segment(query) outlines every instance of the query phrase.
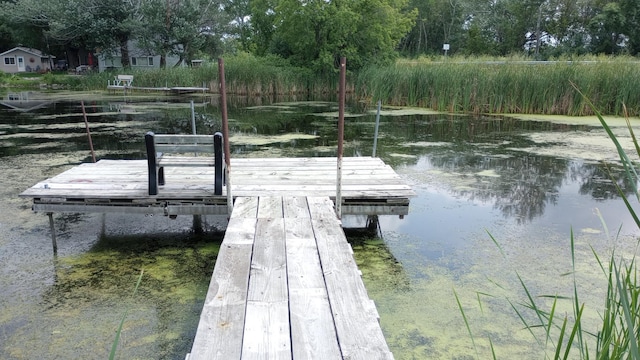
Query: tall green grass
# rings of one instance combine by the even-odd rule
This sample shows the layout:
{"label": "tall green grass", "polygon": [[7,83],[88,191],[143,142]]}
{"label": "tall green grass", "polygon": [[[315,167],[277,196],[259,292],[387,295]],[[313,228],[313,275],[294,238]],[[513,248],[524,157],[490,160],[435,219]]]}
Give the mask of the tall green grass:
{"label": "tall green grass", "polygon": [[[122,317],[116,332],[115,338],[112,344],[112,347],[109,356],[109,360],[113,360],[115,359],[122,331],[125,321],[129,311],[129,307],[127,307]],[[135,297],[141,282],[144,272],[142,268],[139,275],[135,286],[131,297]]]}
{"label": "tall green grass", "polygon": [[[292,66],[286,60],[276,57],[256,57],[252,55],[242,53],[237,55],[225,57],[225,76],[227,93],[232,94],[253,96],[268,95],[313,94],[329,92],[334,92],[337,87],[337,76],[324,76],[314,73],[308,69]],[[180,67],[174,68],[141,70],[137,69],[121,69],[116,73],[112,72],[94,73],[78,77],[71,77],[64,82],[70,88],[81,90],[100,90],[105,89],[108,81],[113,79],[116,74],[127,74],[134,75],[134,86],[155,88],[164,87],[206,87],[215,93],[219,92],[218,71],[218,61],[212,61],[197,67]]]}
{"label": "tall green grass", "polygon": [[575,83],[602,113],[613,115],[622,115],[624,103],[632,116],[640,115],[640,63],[632,57],[580,59],[576,61],[535,62],[516,59],[475,59],[457,58],[440,61],[422,60],[398,62],[391,66],[374,66],[364,69],[357,74],[355,81],[356,92],[361,96],[393,105],[428,107],[438,111],[473,113],[522,113],[576,115],[594,115],[593,109],[570,83]]}

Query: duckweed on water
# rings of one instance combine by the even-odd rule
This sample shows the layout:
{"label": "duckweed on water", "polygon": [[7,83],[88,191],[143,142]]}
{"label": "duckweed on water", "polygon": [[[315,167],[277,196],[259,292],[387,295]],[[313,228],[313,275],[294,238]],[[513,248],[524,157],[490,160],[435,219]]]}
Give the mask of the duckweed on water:
{"label": "duckweed on water", "polygon": [[309,140],[318,138],[318,135],[313,135],[301,133],[291,133],[287,134],[273,135],[268,136],[264,135],[248,134],[235,134],[231,136],[230,141],[235,145],[257,145],[255,146],[277,143],[281,143],[294,141],[299,140]]}
{"label": "duckweed on water", "polygon": [[[100,307],[120,303],[114,309],[131,307],[123,332],[123,336],[119,351],[127,357],[157,358],[147,352],[151,348],[161,348],[164,356],[173,357],[187,352],[196,327],[201,302],[204,296],[220,245],[221,235],[217,242],[195,236],[186,237],[162,234],[155,234],[142,237],[116,236],[102,237],[90,251],[79,255],[58,258],[55,284],[48,289],[43,297],[51,316],[66,316],[65,314],[88,311],[102,317]],[[140,269],[144,269],[144,276],[137,296],[133,300],[129,296]],[[110,329],[117,327],[117,320],[104,318],[99,327]],[[184,319],[177,322],[184,325],[176,326],[176,318]],[[110,336],[104,339],[105,343],[111,340]]]}

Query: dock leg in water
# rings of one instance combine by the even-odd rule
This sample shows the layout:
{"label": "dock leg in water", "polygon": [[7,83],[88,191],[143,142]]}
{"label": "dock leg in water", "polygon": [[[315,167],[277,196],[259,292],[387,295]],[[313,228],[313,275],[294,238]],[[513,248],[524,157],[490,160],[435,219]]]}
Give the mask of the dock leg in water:
{"label": "dock leg in water", "polygon": [[379,224],[379,220],[377,215],[369,215],[367,218],[366,226],[367,230],[378,233],[377,232]]}
{"label": "dock leg in water", "polygon": [[49,212],[47,213],[49,220],[50,230],[51,234],[53,250],[55,256],[57,253],[57,243],[55,229],[53,218],[53,213]]}
{"label": "dock leg in water", "polygon": [[193,220],[192,227],[195,234],[203,234],[204,232],[202,218],[202,216],[197,214],[195,215],[193,215]]}

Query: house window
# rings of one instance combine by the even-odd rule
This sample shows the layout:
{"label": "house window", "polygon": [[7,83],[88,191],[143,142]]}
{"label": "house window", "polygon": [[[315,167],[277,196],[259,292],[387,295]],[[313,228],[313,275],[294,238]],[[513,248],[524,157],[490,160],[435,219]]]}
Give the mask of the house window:
{"label": "house window", "polygon": [[5,65],[15,65],[15,58],[13,57],[5,57],[4,60]]}
{"label": "house window", "polygon": [[147,57],[132,57],[131,60],[131,65],[134,66],[153,66],[154,64],[153,58],[154,57],[151,56]]}

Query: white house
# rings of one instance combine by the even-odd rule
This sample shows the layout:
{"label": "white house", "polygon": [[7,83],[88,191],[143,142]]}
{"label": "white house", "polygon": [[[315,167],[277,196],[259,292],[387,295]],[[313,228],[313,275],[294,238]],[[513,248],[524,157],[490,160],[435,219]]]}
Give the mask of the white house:
{"label": "white house", "polygon": [[45,55],[39,50],[25,47],[16,47],[0,54],[0,70],[6,73],[33,72],[47,71],[51,70],[51,59],[55,59],[55,56]]}
{"label": "white house", "polygon": [[[128,41],[129,58],[129,62],[132,69],[145,69],[160,68],[160,55],[150,53],[137,47],[136,41]],[[110,69],[122,68],[121,55],[119,50],[112,54],[102,53],[97,53],[98,64],[98,68],[100,72]],[[166,63],[167,67],[172,67],[179,61],[179,57],[172,55],[166,56]]]}

